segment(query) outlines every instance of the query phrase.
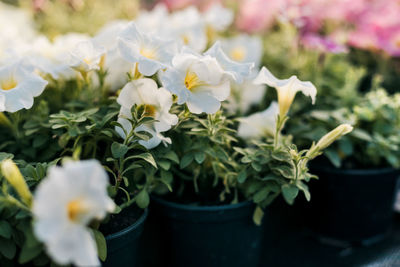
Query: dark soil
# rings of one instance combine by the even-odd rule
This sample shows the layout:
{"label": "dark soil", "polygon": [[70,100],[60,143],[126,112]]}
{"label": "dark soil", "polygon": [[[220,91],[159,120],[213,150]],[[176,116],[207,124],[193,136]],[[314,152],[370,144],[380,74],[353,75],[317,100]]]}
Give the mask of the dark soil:
{"label": "dark soil", "polygon": [[142,216],[144,212],[142,208],[141,210],[137,205],[134,204],[124,209],[118,214],[114,214],[110,215],[110,217],[107,223],[101,225],[99,230],[106,236],[112,234],[113,234],[126,228],[133,224]]}

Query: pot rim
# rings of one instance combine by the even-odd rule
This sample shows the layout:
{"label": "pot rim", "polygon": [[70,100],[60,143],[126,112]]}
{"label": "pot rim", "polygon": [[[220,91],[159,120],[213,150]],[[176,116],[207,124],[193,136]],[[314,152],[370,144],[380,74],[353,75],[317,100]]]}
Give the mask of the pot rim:
{"label": "pot rim", "polygon": [[106,236],[105,239],[108,241],[118,238],[136,229],[141,225],[143,224],[148,215],[148,209],[146,208],[143,213],[139,218],[137,221],[136,221],[131,225],[117,232]]}
{"label": "pot rim", "polygon": [[392,173],[400,174],[400,169],[398,169],[391,167],[378,168],[364,169],[349,169],[337,168],[329,166],[315,166],[315,165],[310,168],[312,172],[312,170],[323,171],[327,171],[336,174],[360,175],[374,175]]}
{"label": "pot rim", "polygon": [[165,200],[158,196],[152,195],[151,194],[151,198],[152,198],[163,205],[187,211],[212,211],[231,210],[244,207],[246,206],[250,206],[254,204],[252,201],[248,200],[244,201],[234,204],[214,205],[214,206],[209,205],[205,206],[194,206],[187,204],[183,204]]}

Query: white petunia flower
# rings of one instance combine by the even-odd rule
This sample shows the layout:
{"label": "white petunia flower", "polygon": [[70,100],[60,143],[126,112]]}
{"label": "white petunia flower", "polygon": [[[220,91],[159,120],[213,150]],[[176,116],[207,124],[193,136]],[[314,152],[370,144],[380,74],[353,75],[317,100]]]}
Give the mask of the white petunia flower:
{"label": "white petunia flower", "polygon": [[0,112],[6,111],[9,112],[15,112],[23,108],[28,109],[32,107],[34,101],[34,97],[38,96],[42,93],[48,82],[21,64],[23,63],[19,62],[1,67],[0,68],[0,93],[2,101],[4,101],[4,105],[0,105]]}
{"label": "white petunia flower", "polygon": [[[107,73],[104,82],[106,86],[110,88],[111,91],[116,91],[124,86],[128,82],[128,78],[127,74],[131,71],[134,66],[135,65],[125,60],[120,54],[118,48],[118,38],[122,31],[127,27],[128,23],[127,21],[114,21],[105,25],[93,39],[93,43],[97,46],[104,46],[106,50],[106,53],[104,57],[104,69]],[[98,84],[97,76],[93,76],[94,82]]]}
{"label": "white petunia flower", "polygon": [[105,53],[105,49],[101,47],[96,47],[91,40],[78,43],[75,47],[70,53],[70,66],[78,71],[82,73],[86,73],[92,70],[99,70],[101,61]]}
{"label": "white petunia flower", "polygon": [[249,110],[251,106],[257,104],[261,102],[265,94],[266,90],[266,86],[261,84],[253,84],[254,77],[259,73],[254,71],[248,78],[246,78],[242,84],[238,84],[234,83],[231,86],[231,94],[228,99],[226,107],[230,114],[234,114],[238,112],[241,113],[245,113]]}
{"label": "white petunia flower", "polygon": [[206,25],[204,20],[202,16],[199,12],[197,8],[190,6],[190,7],[172,14],[167,22],[168,26],[168,30],[166,30],[163,36],[167,34],[174,38],[178,40],[182,46],[186,46],[193,50],[197,52],[203,52],[207,45],[207,40]]}
{"label": "white petunia flower", "polygon": [[230,76],[233,81],[237,83],[242,83],[244,79],[250,75],[251,71],[254,66],[254,63],[242,63],[236,62],[230,59],[224,52],[221,47],[221,44],[218,40],[212,47],[205,52],[205,55],[209,55],[212,57],[216,58],[218,62],[224,70],[226,74]]}
{"label": "white petunia flower", "polygon": [[135,19],[135,22],[137,26],[141,31],[152,34],[156,34],[160,36],[160,37],[164,37],[168,38],[169,18],[169,13],[167,8],[164,4],[160,3],[153,8],[149,11],[145,10],[141,10],[141,11]]}
{"label": "white petunia flower", "polygon": [[276,127],[276,122],[279,111],[278,103],[272,102],[270,106],[264,111],[255,113],[247,117],[241,118],[239,120],[240,122],[238,130],[238,135],[243,138],[259,138],[271,136],[274,136]]}
{"label": "white petunia flower", "polygon": [[266,84],[269,86],[273,87],[277,90],[279,107],[280,111],[280,117],[283,118],[288,112],[297,92],[301,91],[305,96],[310,96],[312,100],[312,104],[314,104],[317,90],[313,84],[309,81],[305,82],[299,80],[296,76],[292,76],[288,79],[281,80],[276,78],[266,67],[263,67],[258,75],[254,81],[255,84]]}
{"label": "white petunia flower", "polygon": [[93,220],[101,220],[106,216],[107,212],[111,212],[115,209],[115,205],[111,198],[107,195],[108,176],[99,162],[95,160],[85,160],[87,161],[69,162],[65,163],[63,167],[54,166],[49,169],[47,177],[41,182],[36,190],[33,203],[34,226],[34,232],[37,238],[45,244],[46,250],[50,257],[57,263],[62,265],[73,264],[79,266],[101,266],[97,255],[96,242],[87,225]]}
{"label": "white petunia flower", "polygon": [[215,3],[210,7],[207,10],[204,15],[205,23],[206,21],[207,26],[219,32],[222,31],[226,30],[232,23],[234,18],[234,14],[232,10],[224,7],[219,3]]}
{"label": "white petunia flower", "polygon": [[262,41],[260,37],[256,36],[250,36],[245,34],[241,34],[232,38],[226,39],[221,40],[221,46],[223,50],[232,60],[243,63],[245,62],[250,63],[254,63],[257,68],[261,61],[263,51],[262,50]]}
{"label": "white petunia flower", "polygon": [[226,73],[221,67],[216,59],[208,55],[204,56],[198,55],[184,50],[173,58],[172,63],[173,67],[167,70],[161,76],[161,80],[164,87],[172,93],[178,96],[178,104],[186,103],[189,109],[192,113],[199,114],[203,112],[210,114],[217,112],[221,105],[220,102],[225,100],[229,97],[230,91],[230,82],[226,77]]}
{"label": "white petunia flower", "polygon": [[155,36],[142,33],[137,29],[136,25],[132,22],[122,32],[118,41],[118,46],[122,57],[126,60],[133,63],[138,63],[138,69],[140,73],[146,76],[150,76],[156,73],[158,70],[166,68],[170,63],[170,62],[176,50],[175,42],[162,40]]}
{"label": "white petunia flower", "polygon": [[[139,141],[139,143],[149,149],[153,148],[159,145],[161,141],[171,142],[168,138],[165,138],[159,133],[167,131],[178,122],[178,118],[175,114],[170,114],[169,111],[172,105],[172,94],[163,88],[159,88],[154,80],[146,78],[135,80],[129,83],[122,89],[117,101],[121,105],[121,109],[118,121],[123,127],[128,134],[132,129],[132,126],[128,119],[132,119],[131,109],[135,104],[139,106],[144,104],[145,115],[152,117],[157,121],[149,125],[142,125],[136,128],[135,131],[145,131],[150,133],[153,137],[147,141]],[[116,131],[125,139],[125,134],[121,128],[117,126]]]}

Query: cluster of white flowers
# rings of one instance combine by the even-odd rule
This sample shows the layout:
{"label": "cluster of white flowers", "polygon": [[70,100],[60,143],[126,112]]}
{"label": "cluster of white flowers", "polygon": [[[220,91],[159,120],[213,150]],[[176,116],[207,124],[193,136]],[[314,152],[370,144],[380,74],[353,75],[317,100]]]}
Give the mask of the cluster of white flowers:
{"label": "cluster of white flowers", "polygon": [[[267,110],[240,119],[239,135],[245,138],[256,138],[274,134],[278,115],[285,116],[298,90],[314,99],[317,90],[311,83],[300,81],[294,76],[286,80],[278,80],[264,67],[259,71],[262,54],[262,41],[257,37],[242,35],[216,40],[216,33],[226,30],[233,21],[233,12],[217,4],[202,14],[192,7],[170,14],[162,4],[149,11],[144,11],[133,21],[114,21],[104,26],[95,37],[73,33],[60,36],[51,41],[46,37],[35,32],[29,17],[21,11],[0,5],[0,112],[15,112],[32,107],[35,98],[43,92],[47,84],[46,78],[59,79],[72,79],[80,76],[96,84],[98,77],[91,72],[102,70],[106,74],[104,82],[106,87],[113,92],[120,90],[117,100],[121,107],[118,120],[120,126],[115,129],[123,139],[132,132],[131,110],[134,105],[143,106],[145,115],[156,119],[150,124],[142,125],[134,130],[148,132],[153,137],[139,143],[150,150],[161,143],[168,144],[172,140],[162,135],[178,123],[178,116],[169,113],[174,101],[179,105],[186,105],[188,110],[195,114],[218,112],[222,104],[232,114],[242,114],[247,112],[251,105],[260,103],[268,85],[276,88],[278,92],[278,103],[273,102]],[[50,169],[47,179],[41,183],[36,192],[33,207],[35,222],[35,232],[38,238],[45,243],[49,255],[59,264],[99,265],[95,243],[86,226],[94,219],[101,219],[114,208],[114,203],[106,196],[107,176],[98,162],[87,162],[67,163],[63,168],[57,167]]]}

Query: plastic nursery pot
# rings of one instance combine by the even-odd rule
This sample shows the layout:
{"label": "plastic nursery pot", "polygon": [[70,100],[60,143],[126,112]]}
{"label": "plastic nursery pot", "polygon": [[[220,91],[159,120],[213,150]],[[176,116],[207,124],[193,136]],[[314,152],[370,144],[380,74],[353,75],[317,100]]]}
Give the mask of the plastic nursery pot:
{"label": "plastic nursery pot", "polygon": [[238,204],[215,206],[194,206],[174,203],[166,201],[158,197],[152,197],[153,202],[151,208],[150,213],[156,223],[151,227],[157,227],[156,231],[158,234],[156,241],[160,244],[155,244],[163,251],[162,255],[159,255],[161,264],[156,266],[193,267],[240,267],[245,266],[247,267],[258,266],[259,259],[261,248],[261,243],[263,227],[255,225],[252,219],[255,206],[252,202],[243,202]]}
{"label": "plastic nursery pot", "polygon": [[105,261],[102,266],[111,267],[132,267],[137,266],[138,262],[138,251],[140,243],[139,241],[144,227],[144,223],[146,219],[148,214],[148,210],[146,208],[143,213],[139,219],[134,223],[128,227],[116,233],[106,236],[107,248],[107,257]]}
{"label": "plastic nursery pot", "polygon": [[393,208],[397,183],[399,175],[399,171],[391,168],[356,170],[337,169],[332,167],[313,165],[310,172],[319,176],[319,180],[316,180],[309,184],[312,198],[309,207],[309,224],[312,231],[316,233],[320,240],[329,243],[341,245],[345,243],[366,245],[377,242],[383,238],[390,228],[393,217]]}

